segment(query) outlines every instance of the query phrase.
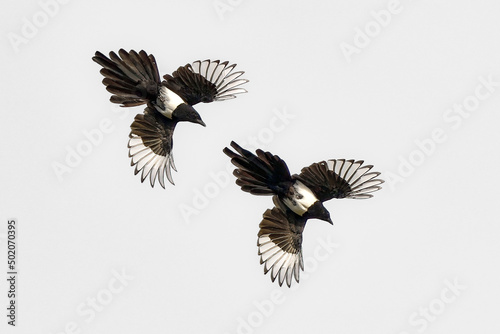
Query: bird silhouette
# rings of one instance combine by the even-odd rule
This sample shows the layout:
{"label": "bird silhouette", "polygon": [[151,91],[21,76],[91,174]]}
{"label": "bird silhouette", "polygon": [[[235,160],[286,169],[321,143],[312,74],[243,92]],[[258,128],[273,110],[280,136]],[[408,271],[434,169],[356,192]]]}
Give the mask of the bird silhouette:
{"label": "bird silhouette", "polygon": [[291,175],[285,162],[279,156],[257,149],[256,155],[244,149],[233,141],[230,145],[236,152],[227,147],[223,150],[237,168],[233,173],[236,178],[236,184],[240,186],[243,191],[256,195],[268,195],[273,196],[274,208],[266,210],[259,226],[258,239],[258,253],[260,257],[260,263],[264,265],[264,273],[271,271],[271,279],[273,283],[277,277],[280,287],[286,279],[286,283],[290,288],[293,276],[298,283],[300,271],[305,269],[302,254],[302,234],[308,219],[317,218],[333,224],[328,210],[324,207],[323,202],[333,199],[340,199],[344,198],[361,199],[371,198],[373,192],[381,189],[380,185],[385,181],[377,178],[381,173],[371,171],[372,165],[364,165],[364,161],[333,159],[312,164],[302,169],[300,174]]}
{"label": "bird silhouette", "polygon": [[128,146],[131,159],[131,165],[135,167],[135,175],[142,171],[141,178],[141,183],[149,176],[151,186],[154,187],[156,178],[165,189],[165,175],[170,183],[174,184],[172,177],[171,169],[176,170],[172,153],[174,129],[178,122],[190,122],[206,126],[193,106],[201,102],[207,103],[235,98],[237,94],[248,92],[240,86],[249,81],[240,77],[244,71],[234,71],[236,64],[230,64],[226,61],[212,60],[197,61],[180,67],[170,75],[164,75],[161,81],[155,58],[144,51],[137,52],[133,50],[128,52],[120,48],[118,55],[114,52],[109,52],[109,58],[97,51],[92,59],[103,68],[99,71],[105,78],[101,81],[112,95],[110,101],[125,107],[145,105],[144,113],[136,115],[131,127]]}

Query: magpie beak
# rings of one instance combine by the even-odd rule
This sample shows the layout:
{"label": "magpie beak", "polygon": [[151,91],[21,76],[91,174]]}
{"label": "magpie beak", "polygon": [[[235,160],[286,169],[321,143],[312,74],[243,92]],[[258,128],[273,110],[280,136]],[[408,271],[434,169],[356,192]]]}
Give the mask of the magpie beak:
{"label": "magpie beak", "polygon": [[333,224],[330,214],[323,204],[326,200],[346,198],[357,199],[371,198],[373,192],[380,190],[383,180],[377,178],[381,173],[371,171],[373,165],[365,165],[363,160],[332,159],[315,163],[303,168],[300,173],[291,175],[287,165],[280,157],[269,152],[258,149],[253,153],[244,149],[234,142],[230,143],[235,152],[227,147],[222,150],[231,160],[232,164],[236,166],[233,175],[237,178],[236,183],[244,192],[248,192],[254,195],[269,195],[273,198],[274,208],[266,210],[259,225],[258,244],[260,263],[264,265],[264,274],[270,273],[272,282],[277,281],[280,286],[285,282],[290,288],[293,278],[298,282],[300,271],[305,269],[302,252],[303,231],[309,219],[317,219]]}
{"label": "magpie beak", "polygon": [[129,155],[132,159],[131,165],[135,167],[135,174],[141,173],[141,183],[148,177],[153,188],[156,181],[165,189],[165,177],[173,184],[171,170],[176,171],[172,153],[174,128],[178,122],[189,122],[207,126],[193,106],[202,102],[207,103],[215,101],[222,101],[235,98],[239,94],[247,92],[242,86],[249,81],[241,78],[243,71],[235,71],[236,64],[231,64],[227,61],[213,60],[196,61],[177,68],[174,72],[161,76],[154,56],[142,50],[138,52],[133,50],[127,51],[121,48],[118,53],[110,52],[109,57],[98,51],[92,59],[103,68],[99,71],[104,77],[102,82],[111,95],[110,101],[125,107],[146,106],[143,112],[138,114],[131,125],[131,131],[129,137]]}

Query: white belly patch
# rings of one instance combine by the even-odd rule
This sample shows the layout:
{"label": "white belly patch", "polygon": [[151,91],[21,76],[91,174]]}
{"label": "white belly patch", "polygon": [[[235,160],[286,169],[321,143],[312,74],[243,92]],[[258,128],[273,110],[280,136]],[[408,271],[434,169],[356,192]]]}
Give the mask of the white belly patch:
{"label": "white belly patch", "polygon": [[308,210],[311,205],[315,203],[318,199],[311,190],[300,181],[295,181],[293,188],[294,191],[292,199],[288,198],[284,198],[283,201],[293,212],[301,216]]}
{"label": "white belly patch", "polygon": [[156,108],[161,114],[170,119],[172,119],[173,112],[180,104],[184,103],[181,97],[166,87],[165,86],[161,86]]}

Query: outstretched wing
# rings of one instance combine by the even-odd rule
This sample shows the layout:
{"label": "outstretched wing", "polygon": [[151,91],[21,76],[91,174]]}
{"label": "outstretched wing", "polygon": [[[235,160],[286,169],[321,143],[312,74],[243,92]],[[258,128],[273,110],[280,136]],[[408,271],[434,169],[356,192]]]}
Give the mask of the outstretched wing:
{"label": "outstretched wing", "polygon": [[260,258],[260,263],[264,265],[264,273],[266,274],[271,270],[271,280],[274,282],[277,277],[280,287],[286,279],[287,286],[291,287],[292,277],[299,283],[299,277],[300,269],[304,270],[304,266],[301,246],[302,242],[302,233],[304,229],[306,220],[287,209],[285,205],[274,195],[273,200],[276,206],[272,210],[268,209],[263,215],[263,219],[259,225],[260,229],[258,236],[258,246]]}
{"label": "outstretched wing", "polygon": [[153,188],[157,177],[161,186],[165,188],[164,176],[166,175],[170,183],[174,184],[171,173],[171,169],[176,170],[173,159],[172,150],[172,136],[175,125],[171,120],[161,116],[157,113],[151,113],[147,107],[144,114],[137,114],[131,126],[131,131],[128,145],[129,149],[129,157],[131,157],[131,165],[135,166],[135,175],[142,171],[141,178],[142,183],[149,175],[151,187]]}
{"label": "outstretched wing", "polygon": [[335,198],[345,198],[364,199],[373,197],[371,193],[381,189],[380,185],[385,181],[376,178],[381,174],[378,172],[369,172],[374,167],[371,165],[363,165],[364,161],[359,161],[340,159],[326,161],[315,163],[302,169],[299,175],[293,175],[293,178],[301,181],[312,190],[319,200],[323,202]]}
{"label": "outstretched wing", "polygon": [[286,164],[280,157],[269,152],[265,152],[259,149],[256,150],[256,155],[242,148],[232,140],[231,147],[235,149],[236,153],[226,147],[223,151],[226,155],[230,157],[232,164],[239,168],[234,170],[233,174],[237,177],[236,184],[240,186],[243,191],[256,195],[264,195],[285,194],[292,183],[292,179]]}
{"label": "outstretched wing", "polygon": [[150,101],[155,101],[159,92],[160,78],[154,55],[148,55],[143,49],[138,53],[132,49],[129,53],[123,49],[119,49],[118,55],[114,52],[109,53],[110,59],[98,51],[92,59],[97,63],[103,67],[99,72],[105,77],[102,81],[108,91],[113,94],[110,99],[111,102],[119,104],[124,107],[136,106],[146,104]]}
{"label": "outstretched wing", "polygon": [[241,71],[233,72],[236,64],[229,65],[227,61],[221,62],[218,60],[213,61],[209,60],[199,61],[199,60],[179,68],[170,75],[164,75],[165,82],[162,84],[179,95],[190,105],[194,105],[200,102],[206,102],[220,101],[235,98],[237,94],[248,92],[240,86],[249,81],[247,80],[238,78],[245,72]]}

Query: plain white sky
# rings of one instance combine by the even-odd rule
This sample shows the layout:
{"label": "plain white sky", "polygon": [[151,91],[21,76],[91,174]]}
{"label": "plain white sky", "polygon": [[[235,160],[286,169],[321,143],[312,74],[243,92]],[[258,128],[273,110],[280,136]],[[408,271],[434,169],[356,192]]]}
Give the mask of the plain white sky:
{"label": "plain white sky", "polygon": [[[0,314],[2,333],[63,333],[312,333],[386,334],[499,332],[500,301],[500,237],[498,196],[500,77],[499,2],[482,0],[318,1],[132,1],[3,1],[0,19],[2,52],[0,89],[3,105],[0,117],[2,163],[0,167],[0,268],[5,268],[7,218],[17,218],[19,226],[19,267],[18,326],[15,331],[6,325],[5,306]],[[155,55],[162,75],[197,59],[222,59],[237,63],[237,69],[244,70],[249,93],[230,101],[197,106],[208,127],[180,123],[174,135],[174,156],[178,171],[173,176],[177,186],[152,188],[134,175],[127,153],[129,126],[141,108],[125,109],[112,106],[102,83],[98,65],[90,60],[96,50],[106,53],[120,48],[144,50]],[[284,158],[293,173],[314,162],[332,158],[363,159],[381,173],[386,182],[373,199],[332,201],[326,204],[336,225],[313,220],[305,230],[303,247],[307,274],[293,290],[273,284],[259,263],[256,242],[261,214],[272,205],[271,198],[254,196],[241,192],[228,172],[228,160],[221,150],[233,140],[253,150],[257,145]],[[7,281],[0,280],[0,305],[7,305]],[[85,152],[86,156],[67,158],[72,150]],[[66,172],[58,176],[53,166],[66,165]]]}

